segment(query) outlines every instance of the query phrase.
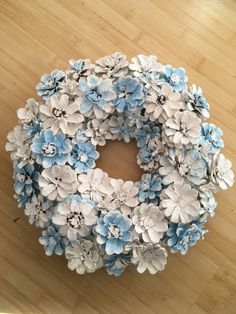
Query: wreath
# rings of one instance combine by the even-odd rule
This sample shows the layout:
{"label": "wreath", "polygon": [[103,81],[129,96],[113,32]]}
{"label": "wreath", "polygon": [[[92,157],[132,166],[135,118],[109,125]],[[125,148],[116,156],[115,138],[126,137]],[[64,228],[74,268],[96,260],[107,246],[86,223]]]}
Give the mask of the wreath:
{"label": "wreath", "polygon": [[[223,146],[222,131],[213,124],[204,122],[209,118],[209,106],[200,87],[187,85],[187,77],[183,68],[177,68],[159,63],[156,56],[137,55],[128,62],[125,56],[118,52],[98,59],[93,65],[89,59],[69,60],[70,68],[65,71],[56,70],[42,76],[35,89],[42,100],[28,99],[24,108],[17,109],[19,124],[8,134],[6,148],[10,152],[14,169],[15,197],[31,224],[43,229],[39,241],[44,247],[46,255],[65,254],[69,269],[74,270],[79,274],[90,273],[105,265],[108,273],[116,276],[122,274],[128,265],[135,264],[138,272],[142,273],[146,270],[153,274],[163,270],[167,261],[167,251],[184,253],[208,232],[204,227],[208,218],[214,216],[217,204],[214,195],[219,188],[226,189],[233,184],[234,175],[231,169],[231,162],[219,152]],[[136,141],[139,151],[137,155],[137,164],[145,171],[139,182],[125,181],[108,177],[107,173],[96,167],[96,160],[100,157],[96,147],[105,145],[107,140],[122,140],[128,143],[133,137]]]}

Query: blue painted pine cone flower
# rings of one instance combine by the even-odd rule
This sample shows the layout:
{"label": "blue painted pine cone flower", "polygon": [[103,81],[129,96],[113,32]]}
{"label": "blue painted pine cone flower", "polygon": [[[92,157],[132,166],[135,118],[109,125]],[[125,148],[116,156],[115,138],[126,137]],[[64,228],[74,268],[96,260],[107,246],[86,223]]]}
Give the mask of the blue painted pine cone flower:
{"label": "blue painted pine cone flower", "polygon": [[138,196],[140,201],[143,202],[148,203],[152,203],[156,205],[159,203],[159,196],[162,190],[162,179],[159,175],[155,174],[149,174],[149,173],[143,175],[139,184],[139,194]]}
{"label": "blue painted pine cone flower", "polygon": [[39,172],[35,170],[34,166],[30,164],[26,164],[23,168],[19,168],[16,162],[14,165],[14,170],[13,177],[15,181],[15,186],[14,184],[16,194],[24,196],[31,196],[35,189],[38,188]]}
{"label": "blue painted pine cone flower", "polygon": [[137,109],[143,106],[144,99],[143,86],[139,81],[137,78],[133,78],[130,76],[123,76],[125,77],[120,77],[118,81],[114,84],[114,88],[116,92],[117,96],[113,103],[114,106],[118,112],[133,112]]}
{"label": "blue painted pine cone flower", "polygon": [[155,124],[153,122],[149,121],[149,122],[145,124],[141,127],[136,129],[135,133],[135,137],[137,142],[137,146],[140,147],[142,147],[147,144],[151,139],[155,139],[160,137],[160,131],[159,127]]}
{"label": "blue painted pine cone flower", "polygon": [[116,95],[112,88],[112,82],[109,78],[104,80],[92,75],[84,79],[79,82],[79,98],[80,112],[89,118],[93,113],[97,119],[101,119],[112,111],[111,101],[115,99]]}
{"label": "blue painted pine cone flower", "polygon": [[198,146],[201,146],[201,150],[205,151],[212,154],[216,154],[222,147],[223,149],[224,144],[223,139],[222,141],[221,137],[223,134],[222,130],[213,124],[212,124],[205,123],[201,125],[201,135],[200,137]]}
{"label": "blue painted pine cone flower", "polygon": [[190,247],[195,245],[196,244],[198,240],[200,240],[207,231],[203,226],[202,222],[197,221],[190,224],[185,225],[187,224],[180,223],[176,224],[177,223],[172,223],[171,222],[170,227],[166,233],[165,242],[166,240],[167,245],[171,248],[171,252],[175,253],[175,252],[179,251],[182,255],[185,255]]}
{"label": "blue painted pine cone flower", "polygon": [[82,173],[87,171],[88,169],[96,167],[95,166],[95,160],[99,158],[99,154],[96,150],[96,148],[91,142],[87,141],[78,141],[73,147],[68,162],[78,173]]}
{"label": "blue painted pine cone flower", "polygon": [[55,164],[63,165],[67,162],[71,149],[71,145],[69,140],[65,138],[65,136],[61,131],[55,134],[50,130],[44,130],[38,135],[33,138],[33,142],[31,146],[32,151],[36,157],[36,161],[38,164],[42,164],[44,168],[48,168]]}
{"label": "blue painted pine cone flower", "polygon": [[204,96],[200,87],[197,88],[196,85],[193,84],[189,89],[184,96],[186,104],[187,104],[187,108],[191,111],[195,112],[199,117],[200,118],[205,119],[209,118],[209,105],[206,100]]}
{"label": "blue painted pine cone flower", "polygon": [[48,256],[50,256],[54,253],[57,255],[62,255],[65,249],[65,247],[69,245],[69,242],[67,238],[60,234],[54,226],[50,225],[47,229],[42,231],[42,235],[39,239],[39,243],[43,245],[45,250],[45,254]]}
{"label": "blue painted pine cone flower", "polygon": [[165,66],[163,71],[164,73],[164,78],[172,87],[175,92],[179,92],[183,91],[186,87],[186,83],[188,80],[188,79],[185,74],[185,70],[182,68],[173,68],[172,66],[168,65],[166,66]]}
{"label": "blue painted pine cone flower", "polygon": [[105,251],[107,255],[118,254],[122,253],[124,245],[131,240],[132,236],[131,231],[132,221],[124,216],[118,211],[112,211],[107,214],[102,218],[99,219],[95,228],[97,235],[97,243],[105,245]]}
{"label": "blue painted pine cone flower", "polygon": [[118,255],[116,254],[110,255],[106,255],[104,259],[104,265],[106,268],[109,275],[119,276],[124,272],[126,268],[131,262],[131,256],[127,254],[123,254],[123,253]]}
{"label": "blue painted pine cone flower", "polygon": [[56,69],[57,70],[54,70],[50,73],[49,74],[45,74],[41,77],[40,81],[37,85],[36,88],[37,94],[43,98],[45,100],[50,96],[54,94],[59,91],[59,83],[63,81],[65,78],[65,73]]}

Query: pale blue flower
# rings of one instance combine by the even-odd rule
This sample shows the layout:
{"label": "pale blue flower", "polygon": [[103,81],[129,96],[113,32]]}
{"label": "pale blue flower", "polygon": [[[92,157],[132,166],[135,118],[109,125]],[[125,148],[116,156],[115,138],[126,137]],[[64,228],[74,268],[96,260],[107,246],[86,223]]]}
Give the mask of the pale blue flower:
{"label": "pale blue flower", "polygon": [[39,172],[35,170],[35,167],[31,164],[26,164],[24,167],[20,168],[17,165],[17,163],[14,163],[14,166],[13,177],[15,181],[15,185],[14,186],[16,194],[21,195],[21,202],[25,203],[29,197],[31,197],[34,192],[38,187]]}
{"label": "pale blue flower", "polygon": [[151,174],[147,173],[149,174],[143,174],[140,182],[139,183],[139,199],[141,202],[157,204],[159,203],[159,196],[162,190],[162,179],[159,175],[155,174]]}
{"label": "pale blue flower", "polygon": [[149,140],[152,139],[159,138],[160,136],[160,130],[158,126],[151,121],[150,121],[146,124],[145,124],[140,128],[136,129],[135,133],[135,137],[137,142],[137,146],[139,147],[143,147],[144,145],[148,144]]}
{"label": "pale blue flower", "polygon": [[59,83],[65,80],[65,73],[56,69],[57,70],[54,70],[50,73],[49,74],[45,74],[41,77],[40,81],[37,85],[36,87],[37,93],[40,96],[45,100],[50,96],[54,94],[59,91]]}
{"label": "pale blue flower", "polygon": [[139,152],[136,157],[138,165],[145,170],[149,171],[151,168],[152,170],[156,169],[159,163],[159,161],[158,152],[154,145],[152,146],[145,145],[139,149]]}
{"label": "pale blue flower", "polygon": [[187,86],[186,83],[188,79],[187,78],[185,74],[185,70],[182,68],[173,68],[172,66],[168,65],[164,67],[164,71],[163,71],[165,76],[164,77],[165,81],[169,83],[172,87],[175,92],[179,92],[183,91],[186,87]]}
{"label": "pale blue flower", "polygon": [[96,167],[95,166],[95,160],[99,158],[99,154],[96,150],[96,148],[91,142],[87,141],[79,141],[77,142],[76,142],[72,149],[68,162],[78,173],[82,173],[87,171],[88,169]]}
{"label": "pale blue flower", "polygon": [[206,100],[206,99],[202,93],[202,91],[200,87],[197,88],[196,85],[193,84],[190,88],[188,92],[186,92],[186,102],[188,109],[195,112],[200,118],[205,119],[209,118],[209,105]]}
{"label": "pale blue flower", "polygon": [[194,222],[190,224],[174,223],[170,223],[170,227],[166,233],[165,242],[166,240],[167,245],[171,248],[171,252],[174,253],[178,251],[183,255],[185,255],[188,251],[189,247],[193,246],[198,242],[196,241],[200,240],[207,231],[204,227],[202,222],[201,221],[194,221]]}
{"label": "pale blue flower", "polygon": [[97,224],[95,227],[95,230],[97,234],[97,242],[105,246],[105,251],[107,255],[118,254],[122,253],[124,245],[132,239],[132,235],[131,231],[132,221],[128,218],[124,216],[118,211],[111,211],[102,218],[98,219]]}
{"label": "pale blue flower", "polygon": [[119,276],[124,272],[126,268],[131,262],[131,256],[127,254],[121,254],[117,255],[115,254],[113,255],[106,255],[104,258],[104,265],[107,269],[108,274],[110,275]]}
{"label": "pale blue flower", "polygon": [[201,125],[201,134],[199,142],[199,145],[207,145],[210,153],[215,154],[224,146],[224,143],[221,137],[223,134],[222,130],[214,125],[215,124],[210,124],[206,123]]}
{"label": "pale blue flower", "polygon": [[66,246],[69,245],[69,240],[64,236],[60,234],[54,226],[50,225],[47,229],[42,231],[42,235],[39,239],[40,244],[44,245],[45,253],[48,256],[52,255],[54,253],[57,255],[62,255]]}
{"label": "pale blue flower", "polygon": [[100,79],[93,75],[91,75],[86,79],[80,80],[79,84],[80,96],[81,97],[80,102],[80,110],[82,114],[90,115],[93,111],[98,119],[103,117],[101,111],[108,113],[111,112],[111,102],[115,97],[115,93],[112,89],[112,81],[107,79],[107,80]]}
{"label": "pale blue flower", "polygon": [[114,84],[114,88],[117,95],[117,97],[113,102],[114,107],[115,107],[118,112],[133,112],[139,108],[143,108],[142,107],[144,100],[143,86],[139,81],[137,78],[133,78],[130,76],[122,76],[124,77],[120,77],[118,81]]}
{"label": "pale blue flower", "polygon": [[38,164],[42,164],[44,168],[48,168],[55,164],[63,165],[67,162],[71,149],[71,145],[69,140],[65,136],[61,131],[55,134],[50,130],[43,130],[40,134],[35,136],[32,143],[31,147],[32,151],[36,156],[36,161]]}

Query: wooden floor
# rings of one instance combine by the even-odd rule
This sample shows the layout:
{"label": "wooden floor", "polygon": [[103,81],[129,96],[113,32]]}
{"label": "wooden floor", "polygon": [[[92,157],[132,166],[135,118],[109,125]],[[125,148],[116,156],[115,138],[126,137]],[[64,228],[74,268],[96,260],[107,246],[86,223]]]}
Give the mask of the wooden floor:
{"label": "wooden floor", "polygon": [[[0,0],[0,159],[0,201],[0,313],[74,313],[85,314],[105,313],[159,314],[180,313],[200,314],[207,313],[221,314],[236,313],[236,188],[217,194],[218,205],[217,214],[208,224],[209,234],[185,257],[175,254],[170,255],[165,271],[155,276],[147,274],[139,275],[134,268],[129,269],[120,279],[111,277],[101,270],[92,275],[79,276],[67,269],[66,262],[63,257],[46,257],[41,246],[38,242],[40,231],[30,226],[12,196],[13,192],[11,174],[12,168],[10,159],[4,149],[6,135],[16,124],[16,109],[24,105],[25,99],[35,96],[34,88],[42,73],[49,72],[55,68],[66,69],[68,59],[75,58],[90,57],[93,61],[99,57],[119,50],[130,58],[138,53],[158,55],[162,62],[185,67],[190,81],[202,87],[211,106],[211,120],[224,130],[225,153],[236,165],[236,0],[98,0]],[[108,171],[111,176],[133,179],[139,178],[140,173],[135,164],[136,149],[134,144],[129,145],[112,143],[101,150],[102,155],[99,166]]]}

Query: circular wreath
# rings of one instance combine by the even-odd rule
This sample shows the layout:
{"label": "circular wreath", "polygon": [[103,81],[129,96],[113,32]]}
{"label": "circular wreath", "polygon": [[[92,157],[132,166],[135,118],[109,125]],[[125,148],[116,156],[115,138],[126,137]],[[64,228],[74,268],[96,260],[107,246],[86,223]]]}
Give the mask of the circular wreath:
{"label": "circular wreath", "polygon": [[[19,124],[8,134],[6,148],[10,153],[13,161],[16,199],[28,217],[30,223],[43,229],[39,242],[44,246],[46,255],[65,253],[69,268],[80,274],[93,272],[104,265],[110,275],[120,275],[130,263],[137,265],[138,272],[142,273],[146,270],[153,274],[164,269],[167,259],[167,247],[172,253],[179,252],[184,255],[207,231],[204,226],[208,218],[214,216],[216,205],[214,194],[219,188],[226,189],[233,184],[233,174],[230,163],[219,150],[223,147],[222,131],[213,124],[201,122],[209,117],[209,106],[201,90],[194,85],[188,87],[184,68],[177,68],[159,63],[156,56],[139,55],[131,59],[131,64],[120,52],[98,59],[93,65],[89,59],[69,60],[70,68],[66,71],[55,70],[48,74],[44,74],[36,88],[41,100],[28,99],[24,108],[17,109]],[[105,145],[107,140],[123,140],[128,143],[134,137],[138,147],[137,163],[145,172],[138,182],[127,181],[111,178],[99,168],[95,168],[95,161],[100,157],[95,147]]]}

